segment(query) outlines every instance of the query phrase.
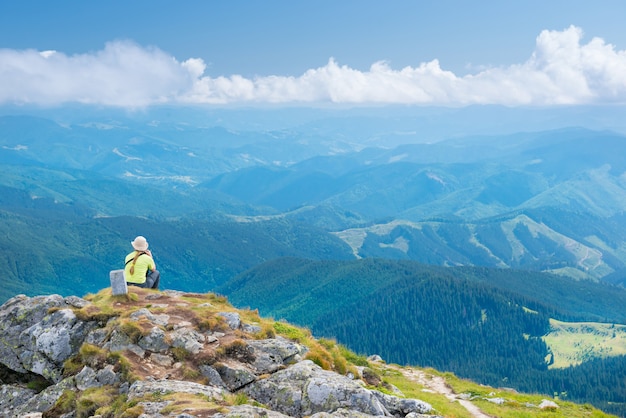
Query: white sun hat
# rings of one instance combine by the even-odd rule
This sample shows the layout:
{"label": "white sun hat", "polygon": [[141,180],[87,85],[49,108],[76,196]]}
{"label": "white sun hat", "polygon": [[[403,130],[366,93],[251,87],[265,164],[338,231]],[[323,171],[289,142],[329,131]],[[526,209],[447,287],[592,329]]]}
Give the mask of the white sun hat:
{"label": "white sun hat", "polygon": [[140,251],[144,251],[148,249],[148,243],[145,237],[141,236],[137,236],[131,243],[132,246],[135,250]]}

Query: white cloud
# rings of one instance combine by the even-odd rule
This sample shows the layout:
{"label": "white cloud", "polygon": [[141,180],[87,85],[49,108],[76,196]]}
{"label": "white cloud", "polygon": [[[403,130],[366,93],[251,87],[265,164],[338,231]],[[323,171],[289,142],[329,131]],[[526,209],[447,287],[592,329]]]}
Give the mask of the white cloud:
{"label": "white cloud", "polygon": [[69,56],[57,51],[48,51],[40,52],[33,50],[18,51],[5,49],[0,50],[0,103],[32,103],[48,105],[71,102],[120,106],[139,107],[173,100],[181,92],[191,88],[197,70],[193,65],[177,62],[174,58],[155,48],[142,48],[132,42],[113,42],[107,44],[103,50],[94,53]]}
{"label": "white cloud", "polygon": [[526,62],[506,67],[486,68],[465,76],[458,76],[441,68],[437,60],[397,70],[384,61],[376,62],[365,72],[340,64],[331,58],[325,66],[309,70],[297,77],[274,76],[247,78],[237,75],[214,77],[205,76],[206,65],[202,59],[191,58],[181,62],[157,48],[143,48],[131,42],[111,42],[101,51],[87,54],[68,56],[58,51],[0,50],[0,103],[34,103],[48,105],[73,102],[129,107],[139,107],[162,103],[258,104],[263,103],[314,103],[383,104],[388,103],[454,105],[481,104],[534,105],[602,103],[626,103],[626,51],[619,51],[598,37],[585,44],[581,43],[583,35],[582,29],[572,26],[562,31],[544,31],[537,37],[535,50]]}

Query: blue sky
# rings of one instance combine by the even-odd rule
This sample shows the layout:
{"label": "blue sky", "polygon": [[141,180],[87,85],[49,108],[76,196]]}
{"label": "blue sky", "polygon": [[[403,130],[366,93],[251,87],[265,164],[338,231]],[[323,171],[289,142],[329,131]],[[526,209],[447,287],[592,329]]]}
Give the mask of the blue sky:
{"label": "blue sky", "polygon": [[397,103],[427,105],[502,104],[512,106],[606,103],[626,103],[626,2],[621,0],[465,1],[460,0],[416,1],[331,1],[241,0],[219,1],[41,1],[23,0],[0,2],[0,104],[27,103],[53,106],[69,102],[127,107],[142,107],[160,103],[230,105],[297,104],[335,103],[352,105]]}

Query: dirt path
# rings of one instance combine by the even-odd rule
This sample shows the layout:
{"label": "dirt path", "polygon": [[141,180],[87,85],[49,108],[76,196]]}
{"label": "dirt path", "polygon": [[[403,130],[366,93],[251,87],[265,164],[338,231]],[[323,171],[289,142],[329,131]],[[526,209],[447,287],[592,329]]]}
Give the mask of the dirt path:
{"label": "dirt path", "polygon": [[423,371],[411,369],[397,368],[402,374],[410,380],[418,383],[435,392],[443,395],[452,402],[455,401],[465,408],[474,418],[493,418],[493,417],[484,413],[474,404],[470,400],[460,399],[445,382],[445,381],[442,377],[431,375],[427,375]]}

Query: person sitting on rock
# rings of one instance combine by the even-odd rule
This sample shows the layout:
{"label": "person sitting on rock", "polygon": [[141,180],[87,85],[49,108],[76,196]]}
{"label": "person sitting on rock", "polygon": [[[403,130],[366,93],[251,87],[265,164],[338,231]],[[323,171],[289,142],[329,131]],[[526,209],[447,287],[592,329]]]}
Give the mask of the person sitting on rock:
{"label": "person sitting on rock", "polygon": [[144,288],[159,289],[160,274],[156,267],[151,251],[148,248],[148,243],[145,237],[141,236],[137,236],[131,243],[134,250],[125,257],[125,269],[124,273],[127,284]]}

